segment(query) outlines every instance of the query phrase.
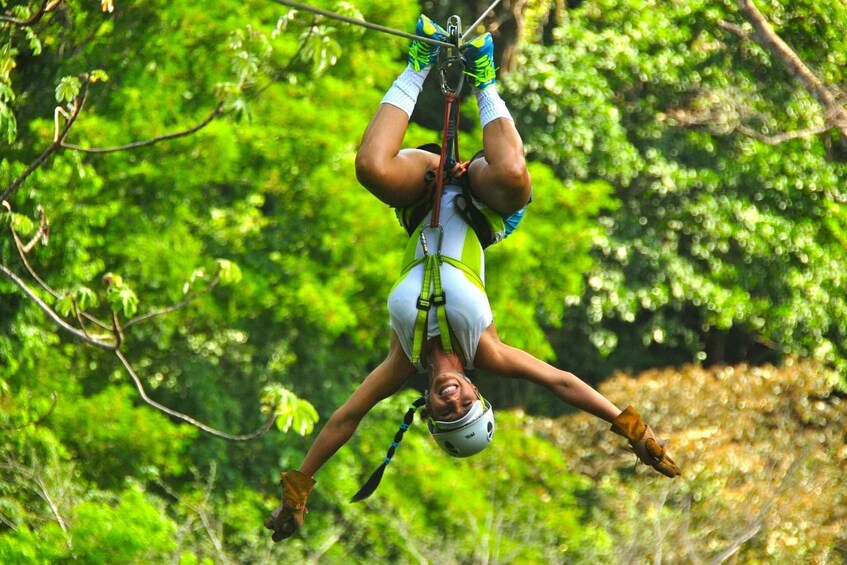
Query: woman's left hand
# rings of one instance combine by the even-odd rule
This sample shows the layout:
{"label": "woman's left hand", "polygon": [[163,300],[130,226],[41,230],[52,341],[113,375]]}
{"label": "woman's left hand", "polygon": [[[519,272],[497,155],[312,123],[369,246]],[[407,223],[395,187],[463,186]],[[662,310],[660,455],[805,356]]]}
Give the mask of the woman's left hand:
{"label": "woman's left hand", "polygon": [[634,407],[630,406],[614,419],[611,431],[627,438],[634,452],[641,461],[669,478],[673,478],[681,474],[679,467],[667,453],[664,447],[664,442],[659,442],[651,428],[645,424]]}

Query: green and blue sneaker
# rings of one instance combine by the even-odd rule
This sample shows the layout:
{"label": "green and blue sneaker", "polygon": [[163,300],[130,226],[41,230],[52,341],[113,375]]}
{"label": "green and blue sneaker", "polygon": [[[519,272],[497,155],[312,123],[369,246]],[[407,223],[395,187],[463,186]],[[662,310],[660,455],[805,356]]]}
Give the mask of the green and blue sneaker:
{"label": "green and blue sneaker", "polygon": [[[438,54],[439,46],[418,40],[413,40],[410,46],[407,59],[416,72],[436,63]],[[440,26],[425,15],[421,14],[417,22],[415,32],[417,36],[424,37],[441,41],[446,41],[448,37],[447,32]]]}
{"label": "green and blue sneaker", "polygon": [[490,33],[485,33],[469,42],[464,50],[463,56],[466,67],[465,73],[473,79],[473,83],[476,88],[481,90],[495,83],[496,79],[496,71],[493,58],[494,52],[494,45],[492,37]]}

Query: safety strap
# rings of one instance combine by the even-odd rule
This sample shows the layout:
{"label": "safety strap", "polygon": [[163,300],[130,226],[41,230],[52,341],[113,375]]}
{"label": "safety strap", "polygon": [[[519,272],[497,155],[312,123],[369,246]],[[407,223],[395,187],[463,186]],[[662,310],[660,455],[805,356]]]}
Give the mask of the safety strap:
{"label": "safety strap", "polygon": [[412,363],[417,364],[420,360],[427,334],[428,318],[429,312],[434,305],[438,323],[442,346],[446,353],[452,353],[452,349],[449,326],[446,313],[446,298],[442,286],[440,268],[440,256],[436,254],[428,254],[423,258],[424,264],[424,270],[422,287],[417,302],[418,313],[415,325],[412,350]]}
{"label": "safety strap", "polygon": [[[445,168],[452,159],[459,163],[458,143],[459,96],[463,85],[465,72],[465,63],[460,53],[461,33],[461,19],[455,15],[449,18],[447,27],[448,41],[453,46],[449,48],[441,48],[440,53],[441,61],[439,67],[441,82],[441,88],[445,98],[444,121],[438,168],[436,174],[436,186],[433,194],[431,222],[430,227],[435,228],[439,225],[441,200],[444,183]],[[450,74],[454,75],[454,84],[450,84]]]}
{"label": "safety strap", "polygon": [[484,291],[484,284],[479,274],[463,263],[451,257],[442,255],[438,253],[425,253],[424,257],[420,258],[407,265],[400,278],[413,268],[423,263],[424,267],[421,290],[417,302],[418,313],[413,334],[412,355],[411,362],[416,365],[420,360],[427,334],[429,312],[434,306],[436,314],[442,346],[446,353],[452,353],[449,324],[446,311],[446,295],[443,289],[441,278],[441,266],[445,263],[457,268],[467,275],[474,284]]}
{"label": "safety strap", "polygon": [[[417,301],[418,312],[415,325],[411,362],[416,365],[420,360],[427,335],[428,317],[431,307],[435,307],[442,347],[446,353],[452,353],[450,330],[446,312],[446,299],[441,280],[441,265],[447,258],[440,253],[443,236],[443,229],[440,223],[440,214],[446,166],[454,158],[458,161],[458,140],[457,135],[459,111],[459,96],[464,78],[464,63],[459,51],[461,36],[461,23],[458,16],[452,16],[448,22],[447,32],[452,48],[442,49],[443,60],[440,65],[441,85],[445,100],[444,123],[438,168],[436,172],[435,185],[432,196],[432,207],[429,228],[438,231],[439,239],[436,251],[430,254],[425,235],[425,229],[421,225],[420,238],[423,254],[424,271],[421,291]],[[458,71],[458,84],[450,85],[447,77],[450,71]],[[420,263],[415,261],[410,267]]]}
{"label": "safety strap", "polygon": [[[448,256],[440,255],[438,260],[442,263],[445,263],[454,267],[462,271],[474,285],[484,292],[485,290],[485,285],[478,273],[469,266],[454,258]],[[398,280],[400,280],[412,269],[418,265],[425,262],[425,258],[419,258],[407,265],[401,272],[401,274]]]}
{"label": "safety strap", "polygon": [[[450,148],[450,144],[457,148],[457,137],[455,133],[457,117],[453,115],[453,104],[457,101],[457,97],[455,93],[449,91],[445,93],[445,104],[444,127],[441,146],[440,157],[435,180],[436,184],[432,199],[432,213],[430,223],[430,227],[434,228],[439,225],[440,219],[441,198],[443,193],[445,170],[447,163],[451,161]],[[458,155],[456,159],[458,162]]]}

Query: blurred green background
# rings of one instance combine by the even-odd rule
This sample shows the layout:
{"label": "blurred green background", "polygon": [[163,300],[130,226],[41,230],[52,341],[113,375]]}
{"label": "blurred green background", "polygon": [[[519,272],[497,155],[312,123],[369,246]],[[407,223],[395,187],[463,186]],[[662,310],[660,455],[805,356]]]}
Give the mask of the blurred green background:
{"label": "blurred green background", "polygon": [[[7,563],[838,563],[847,561],[847,402],[847,297],[843,267],[847,262],[847,78],[847,3],[776,0],[592,0],[504,2],[473,31],[494,33],[499,86],[523,137],[533,179],[534,201],[518,231],[488,252],[487,287],[501,338],[585,379],[622,408],[634,404],[668,444],[684,475],[671,481],[639,465],[605,423],[566,407],[544,390],[484,374],[473,375],[498,409],[498,439],[482,457],[454,461],[436,449],[419,421],[407,435],[375,496],[360,505],[346,502],[381,459],[415,392],[412,388],[377,406],[351,441],[320,471],[302,533],[275,546],[261,523],[278,501],[278,471],[298,466],[317,429],[387,352],[389,329],[384,303],[399,268],[405,237],[392,212],[356,183],[353,162],[362,133],[388,87],[403,68],[408,40],[292,9],[275,2],[0,0],[0,390],[0,562]],[[443,24],[454,13],[470,26],[489,2],[317,2],[315,6],[410,33],[421,11]],[[439,141],[443,98],[433,72],[413,116],[408,145]],[[473,95],[462,100],[460,147],[468,158],[482,145]],[[188,417],[231,437],[259,430],[271,417],[277,425],[250,441],[228,441],[190,425]]]}

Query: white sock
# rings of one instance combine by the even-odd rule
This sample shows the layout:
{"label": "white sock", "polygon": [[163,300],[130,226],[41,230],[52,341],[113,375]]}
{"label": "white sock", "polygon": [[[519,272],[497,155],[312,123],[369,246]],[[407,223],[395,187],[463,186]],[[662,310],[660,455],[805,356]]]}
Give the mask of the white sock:
{"label": "white sock", "polygon": [[424,81],[432,67],[427,67],[416,72],[410,63],[403,72],[399,75],[383,98],[382,103],[390,104],[401,109],[410,117],[414,109],[418,97],[423,87]]}
{"label": "white sock", "polygon": [[505,103],[500,97],[493,84],[482,90],[476,90],[475,94],[478,104],[481,124],[483,128],[490,122],[499,118],[505,118],[514,121]]}

